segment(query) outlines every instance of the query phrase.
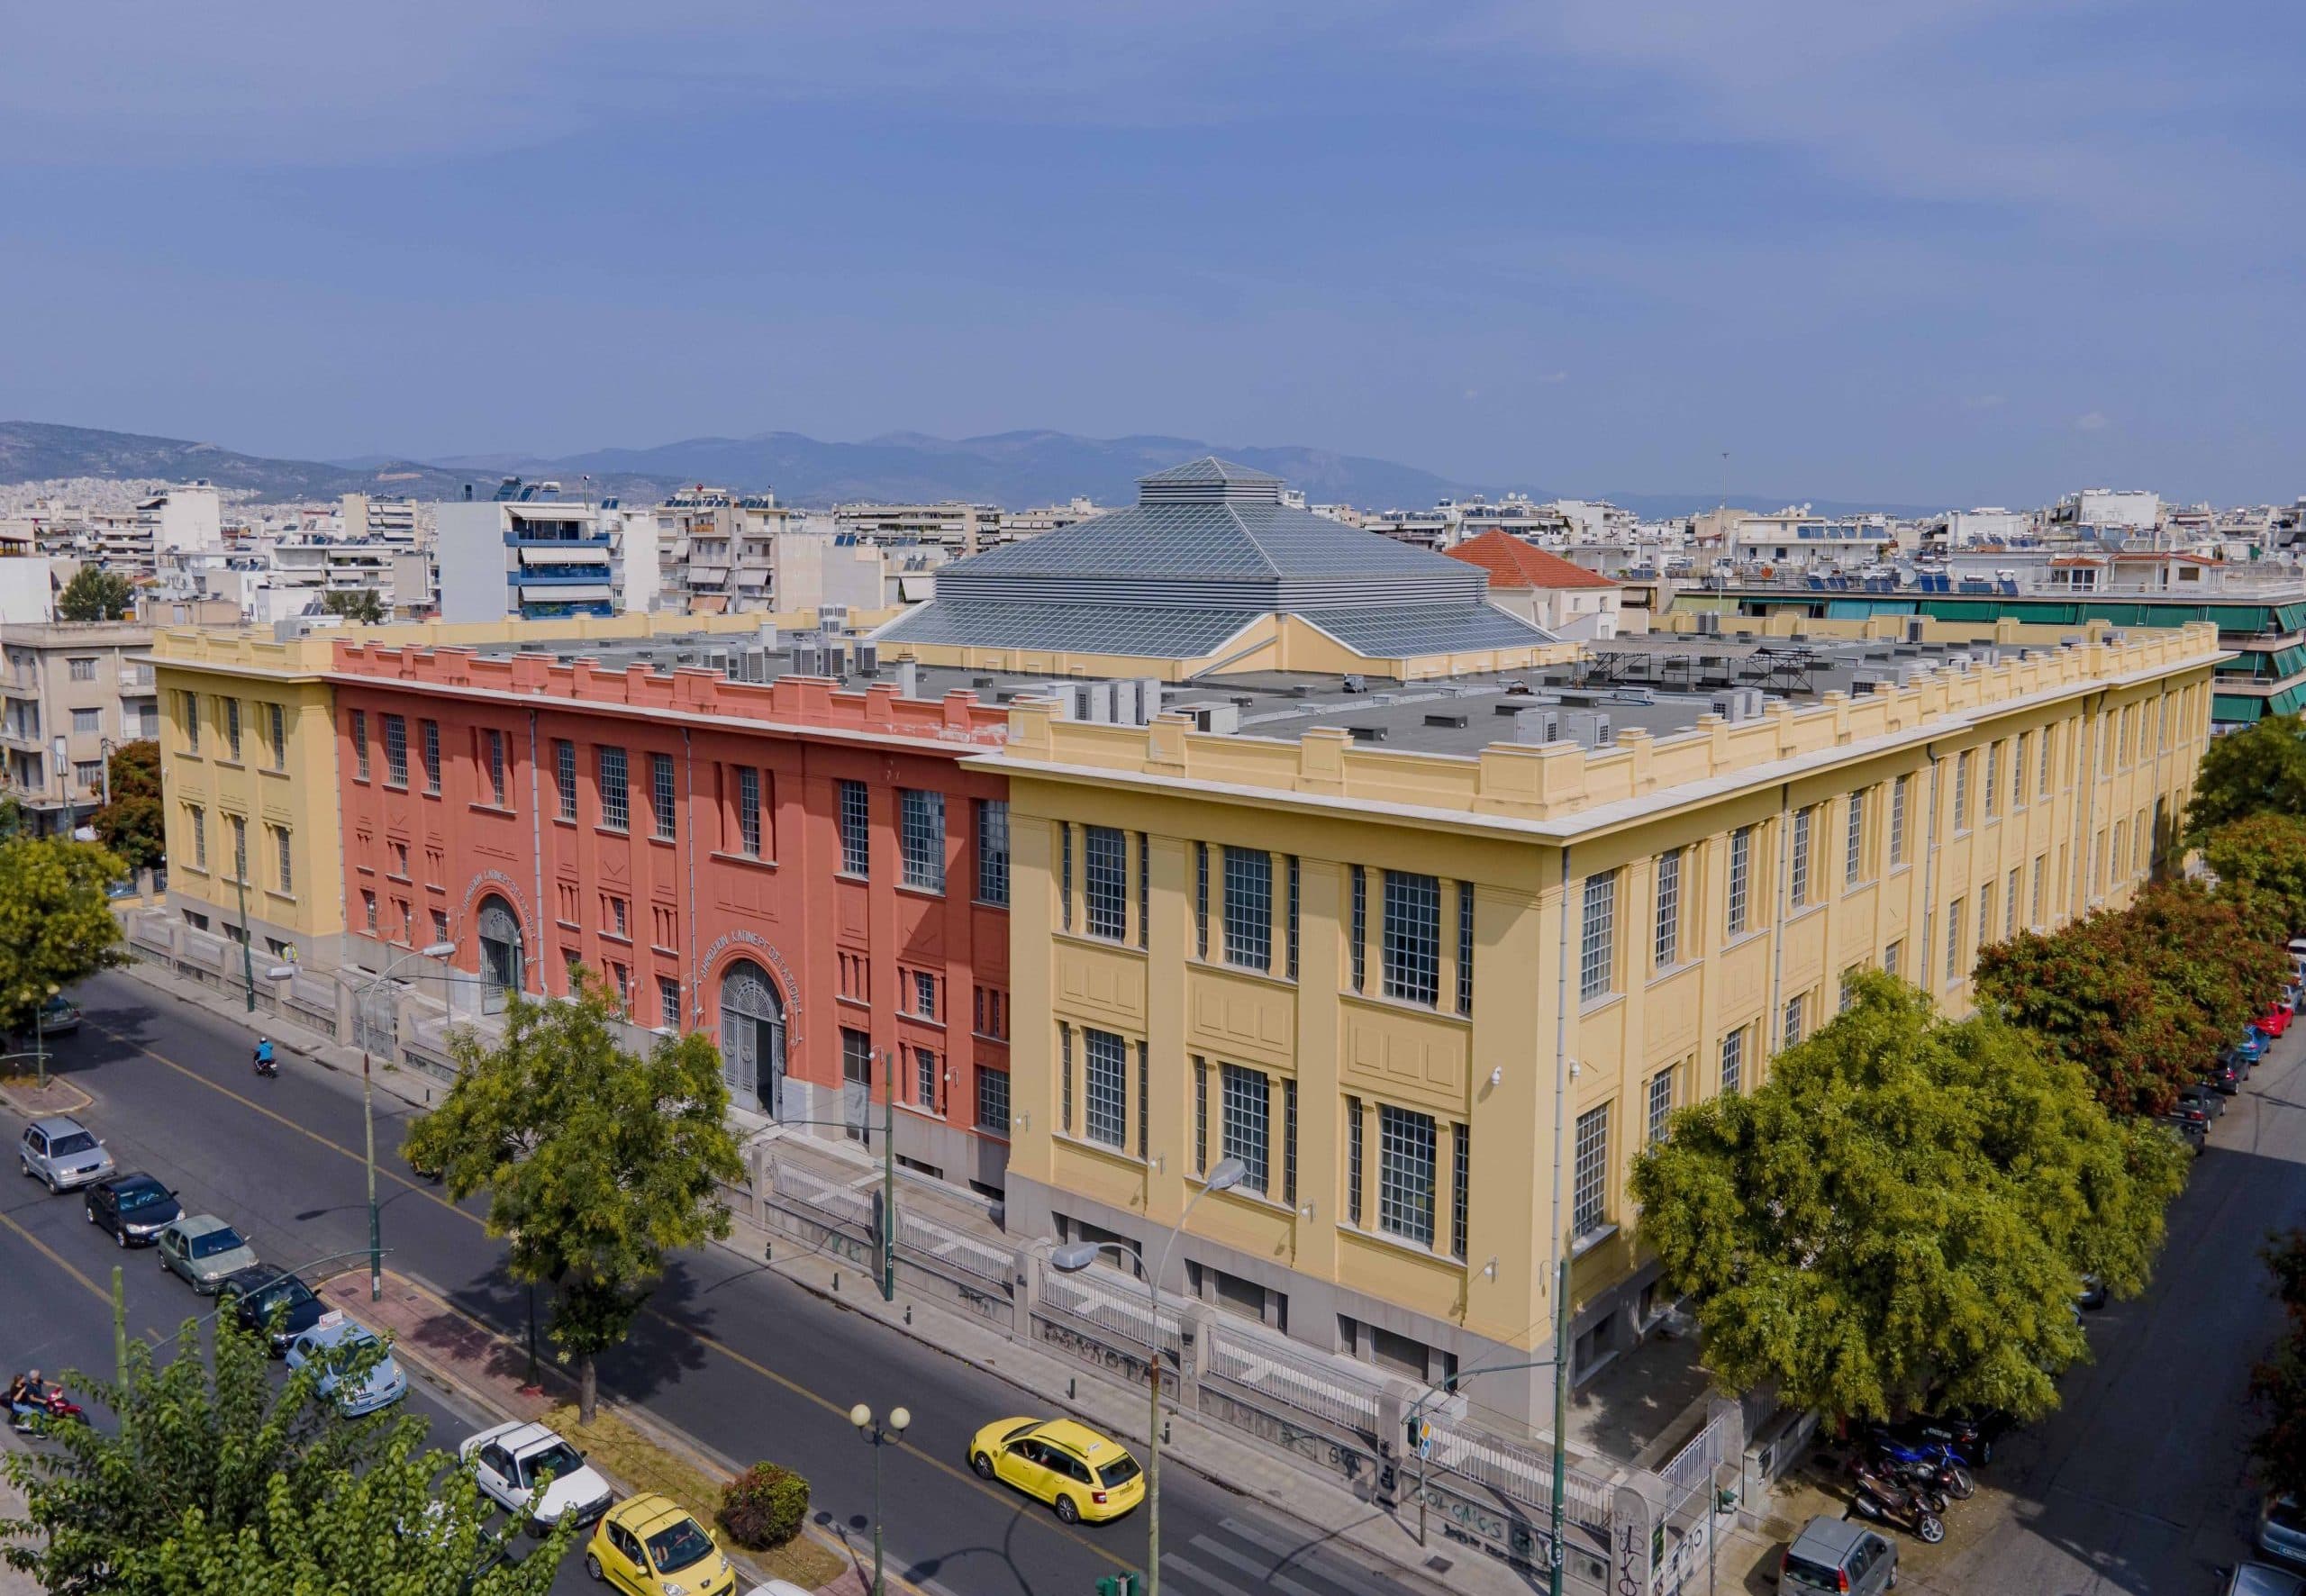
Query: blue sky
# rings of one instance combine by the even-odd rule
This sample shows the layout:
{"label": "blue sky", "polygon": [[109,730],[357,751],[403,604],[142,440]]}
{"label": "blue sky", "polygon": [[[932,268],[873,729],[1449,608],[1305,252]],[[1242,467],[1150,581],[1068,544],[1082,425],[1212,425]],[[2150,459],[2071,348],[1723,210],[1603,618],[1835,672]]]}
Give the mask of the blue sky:
{"label": "blue sky", "polygon": [[0,415],[188,436],[276,455],[543,451],[786,429],[828,438],[1045,427],[1097,435],[1152,431],[1385,455],[1475,481],[1525,481],[1571,493],[1718,490],[1935,503],[2034,503],[2088,481],[2231,502],[2304,494],[2306,7],[2224,4],[1589,0],[1548,4],[858,3],[410,0],[364,7],[121,1],[13,11],[0,111],[0,302],[10,306]]}

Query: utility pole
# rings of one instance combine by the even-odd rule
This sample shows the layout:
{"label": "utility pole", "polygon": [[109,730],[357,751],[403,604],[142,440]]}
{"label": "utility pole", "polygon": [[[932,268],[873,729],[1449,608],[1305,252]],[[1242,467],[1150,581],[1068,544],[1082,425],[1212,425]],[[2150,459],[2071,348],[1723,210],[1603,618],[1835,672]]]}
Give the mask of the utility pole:
{"label": "utility pole", "polygon": [[123,1266],[117,1264],[113,1266],[111,1287],[116,1374],[116,1383],[123,1388],[128,1381],[126,1310]]}
{"label": "utility pole", "polygon": [[893,1301],[895,1292],[895,1241],[897,1220],[894,1198],[894,1107],[896,1093],[896,1050],[889,1048],[882,1050],[885,1066],[884,1141],[884,1191],[880,1269],[884,1301]]}

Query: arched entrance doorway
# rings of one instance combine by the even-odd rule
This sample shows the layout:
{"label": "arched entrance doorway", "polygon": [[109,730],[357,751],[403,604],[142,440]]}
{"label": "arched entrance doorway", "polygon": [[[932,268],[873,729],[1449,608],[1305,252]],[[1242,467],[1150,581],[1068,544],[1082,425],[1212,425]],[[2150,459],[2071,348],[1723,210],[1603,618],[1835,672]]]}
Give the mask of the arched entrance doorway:
{"label": "arched entrance doorway", "polygon": [[520,920],[502,898],[491,895],[481,902],[477,920],[483,987],[483,1012],[504,1012],[509,995],[524,990],[524,961]]}
{"label": "arched entrance doorway", "polygon": [[780,1116],[785,1063],[784,1007],[776,986],[765,971],[749,960],[739,960],[723,975],[720,993],[721,1045],[724,1078],[738,1106]]}

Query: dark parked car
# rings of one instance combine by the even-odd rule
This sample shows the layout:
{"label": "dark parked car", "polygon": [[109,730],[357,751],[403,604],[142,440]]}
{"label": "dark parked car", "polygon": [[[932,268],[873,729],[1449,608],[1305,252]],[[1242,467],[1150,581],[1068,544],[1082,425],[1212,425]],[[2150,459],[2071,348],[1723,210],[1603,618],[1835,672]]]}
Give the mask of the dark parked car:
{"label": "dark parked car", "polygon": [[2174,1112],[2162,1117],[2159,1122],[2185,1145],[2193,1155],[2198,1156],[2207,1146],[2208,1126],[2204,1120],[2186,1118]]}
{"label": "dark parked car", "polygon": [[164,1227],[182,1215],[175,1192],[151,1175],[140,1172],[109,1177],[87,1188],[86,1203],[87,1222],[111,1232],[121,1247],[151,1244]]}
{"label": "dark parked car", "polygon": [[320,1301],[298,1277],[262,1265],[240,1269],[224,1279],[217,1288],[220,1299],[232,1305],[236,1320],[244,1331],[267,1333],[274,1356],[283,1356],[295,1337],[317,1324],[325,1310]]}
{"label": "dark parked car", "polygon": [[1870,1529],[1845,1519],[1819,1516],[1808,1522],[1783,1555],[1777,1589],[1784,1596],[1875,1596],[1897,1584],[1898,1551],[1895,1544]]}
{"label": "dark parked car", "polygon": [[2247,1066],[2231,1049],[2221,1052],[2215,1062],[2204,1071],[2202,1083],[2228,1096],[2236,1094],[2240,1089]]}
{"label": "dark parked car", "polygon": [[2194,1082],[2182,1088],[2178,1094],[2178,1105],[2182,1109],[2191,1104],[2199,1106],[2208,1119],[2216,1119],[2224,1112],[2227,1105],[2223,1095],[2204,1082]]}

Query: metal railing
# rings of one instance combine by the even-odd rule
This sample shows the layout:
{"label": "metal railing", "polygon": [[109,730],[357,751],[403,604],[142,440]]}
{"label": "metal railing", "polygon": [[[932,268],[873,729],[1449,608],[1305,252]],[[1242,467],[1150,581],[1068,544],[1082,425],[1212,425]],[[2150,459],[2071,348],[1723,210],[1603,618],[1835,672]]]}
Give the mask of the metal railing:
{"label": "metal railing", "polygon": [[1257,1335],[1217,1322],[1209,1330],[1209,1374],[1310,1414],[1375,1437],[1381,1393],[1378,1385],[1358,1379],[1338,1359],[1325,1359],[1287,1348],[1271,1335]]}

